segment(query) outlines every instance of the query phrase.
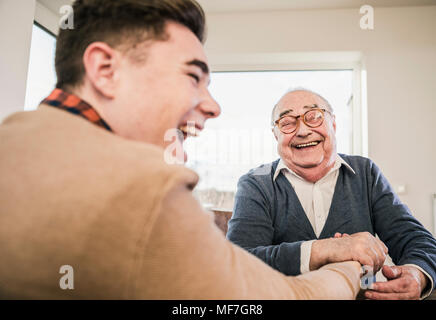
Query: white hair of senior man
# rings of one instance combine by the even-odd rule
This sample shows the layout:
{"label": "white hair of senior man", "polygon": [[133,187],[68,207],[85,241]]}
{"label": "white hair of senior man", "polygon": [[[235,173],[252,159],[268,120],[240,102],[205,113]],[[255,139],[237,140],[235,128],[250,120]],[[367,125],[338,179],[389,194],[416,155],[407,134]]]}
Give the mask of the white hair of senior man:
{"label": "white hair of senior man", "polygon": [[[301,91],[307,92],[313,94],[317,96],[326,102],[326,106],[325,106],[333,115],[334,111],[331,105],[328,101],[328,100],[318,93],[306,88],[302,87],[293,87],[289,89],[288,89],[284,95],[280,98],[280,100],[286,95],[294,92]],[[271,126],[274,126],[275,119],[274,118],[275,113],[278,103],[274,106],[274,107],[272,111],[271,118]]]}

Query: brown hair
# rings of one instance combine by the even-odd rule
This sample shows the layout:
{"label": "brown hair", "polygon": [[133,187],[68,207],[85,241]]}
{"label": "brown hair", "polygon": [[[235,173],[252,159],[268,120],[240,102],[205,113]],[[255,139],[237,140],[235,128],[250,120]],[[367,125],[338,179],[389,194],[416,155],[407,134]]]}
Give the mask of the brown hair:
{"label": "brown hair", "polygon": [[81,84],[85,72],[82,60],[83,55],[87,47],[93,42],[102,41],[115,48],[126,44],[130,49],[147,40],[164,40],[168,37],[165,33],[166,22],[171,21],[184,25],[194,33],[200,42],[204,43],[205,29],[205,15],[199,4],[194,0],[76,0],[73,6],[73,19],[74,25],[73,29],[60,29],[57,41],[55,64],[57,76],[57,88],[64,89],[68,86],[76,86]]}

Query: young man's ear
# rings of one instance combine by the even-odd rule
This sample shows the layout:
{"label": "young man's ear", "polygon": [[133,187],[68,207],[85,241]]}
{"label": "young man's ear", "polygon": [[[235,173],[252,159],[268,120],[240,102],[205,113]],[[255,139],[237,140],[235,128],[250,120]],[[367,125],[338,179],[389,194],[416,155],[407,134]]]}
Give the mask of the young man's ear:
{"label": "young man's ear", "polygon": [[97,92],[108,99],[113,99],[115,96],[115,92],[117,81],[117,68],[119,64],[119,53],[104,42],[93,42],[87,48],[83,56],[83,63],[85,71],[85,76]]}

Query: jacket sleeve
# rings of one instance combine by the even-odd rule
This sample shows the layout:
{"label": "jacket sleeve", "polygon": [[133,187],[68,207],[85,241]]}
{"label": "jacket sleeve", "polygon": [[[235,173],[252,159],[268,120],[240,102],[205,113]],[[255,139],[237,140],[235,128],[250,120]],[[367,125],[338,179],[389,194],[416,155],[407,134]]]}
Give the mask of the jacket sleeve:
{"label": "jacket sleeve", "polygon": [[273,244],[274,233],[272,205],[268,199],[272,198],[265,193],[266,188],[262,188],[259,181],[249,175],[245,175],[239,179],[232,218],[229,222],[229,226],[227,236],[229,240],[253,254],[275,269],[287,275],[299,275],[301,264],[301,245],[304,241],[291,242],[284,242],[277,245]]}
{"label": "jacket sleeve", "polygon": [[322,269],[296,277],[288,277],[271,268],[251,254],[228,241],[214,223],[211,213],[204,211],[186,187],[179,187],[169,192],[162,203],[142,257],[140,257],[140,276],[135,280],[136,297],[140,299],[305,299],[354,299],[359,289],[360,277],[360,265],[355,262],[347,262],[324,266]]}
{"label": "jacket sleeve", "polygon": [[427,272],[432,278],[434,284],[435,283],[436,271],[436,241],[429,231],[426,230],[418,220],[413,217],[408,207],[402,203],[380,170],[371,160],[369,163],[369,175],[370,199],[373,223],[375,227],[376,232],[389,249],[389,254],[396,265],[413,264],[417,265]]}

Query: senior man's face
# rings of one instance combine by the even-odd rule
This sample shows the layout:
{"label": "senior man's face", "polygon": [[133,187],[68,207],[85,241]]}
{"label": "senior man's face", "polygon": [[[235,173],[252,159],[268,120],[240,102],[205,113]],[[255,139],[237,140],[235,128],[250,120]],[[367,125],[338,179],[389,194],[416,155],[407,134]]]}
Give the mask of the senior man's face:
{"label": "senior man's face", "polygon": [[[143,46],[145,62],[134,63],[129,59],[123,59],[121,68],[120,81],[121,103],[124,107],[124,113],[117,123],[117,131],[123,136],[130,139],[151,143],[163,147],[177,144],[182,151],[183,141],[189,136],[196,136],[202,130],[207,119],[217,117],[220,113],[220,108],[208,91],[208,86],[210,81],[208,62],[202,45],[192,32],[187,28],[179,24],[170,22],[165,28],[169,38],[163,41],[154,41]],[[174,131],[178,128],[183,134],[175,138],[168,140],[168,131]],[[188,128],[188,123],[193,125]]]}
{"label": "senior man's face", "polygon": [[[293,171],[307,180],[314,182],[322,178],[333,165],[336,155],[336,145],[335,134],[336,126],[334,117],[327,112],[324,112],[324,122],[318,127],[312,128],[308,126],[299,117],[297,129],[294,132],[287,134],[281,132],[276,126],[274,129],[274,134],[278,142],[278,153],[288,167]],[[309,110],[314,105],[324,109],[328,109],[326,102],[318,96],[306,91],[296,91],[286,95],[279,101],[273,118],[277,120],[281,114],[288,111],[288,115],[297,116],[302,115]]]}

